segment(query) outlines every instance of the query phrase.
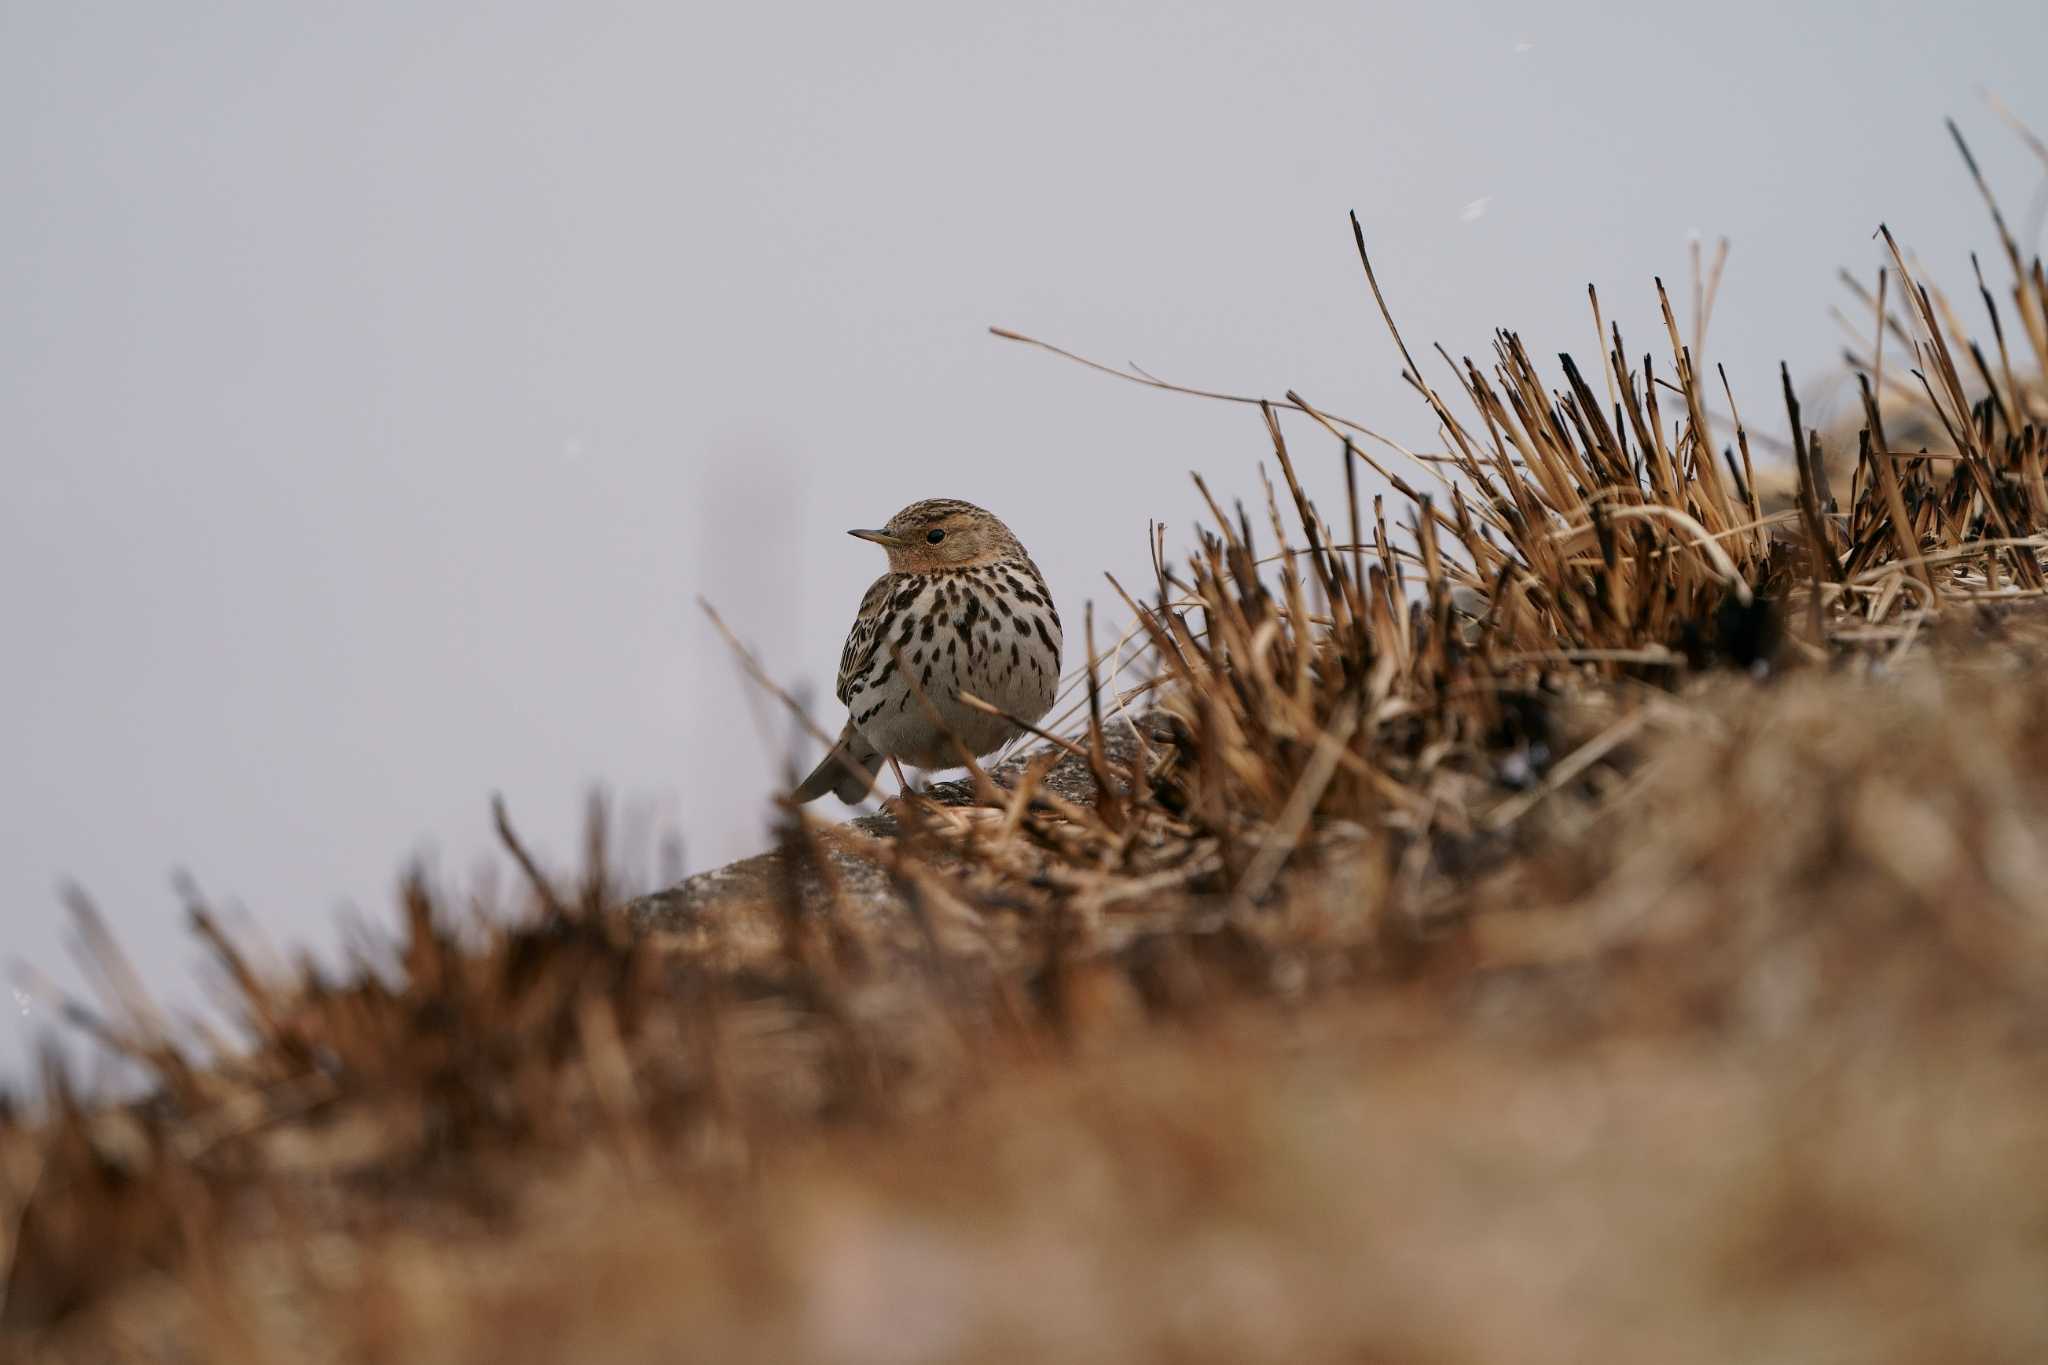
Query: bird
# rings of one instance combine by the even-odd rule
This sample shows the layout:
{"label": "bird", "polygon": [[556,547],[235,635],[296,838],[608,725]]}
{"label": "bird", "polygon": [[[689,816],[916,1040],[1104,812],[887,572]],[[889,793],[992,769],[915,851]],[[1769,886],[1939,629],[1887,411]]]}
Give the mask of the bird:
{"label": "bird", "polygon": [[[866,590],[842,653],[835,692],[850,714],[834,747],[791,795],[799,805],[831,792],[850,805],[867,796],[884,759],[927,770],[966,766],[962,751],[977,757],[992,752],[1048,712],[1056,695],[1063,641],[1060,619],[1042,575],[1016,536],[997,517],[976,505],[955,499],[926,499],[906,506],[879,529],[853,529],[848,534],[884,547],[889,569]],[[965,691],[1006,713],[997,717],[959,700]]]}

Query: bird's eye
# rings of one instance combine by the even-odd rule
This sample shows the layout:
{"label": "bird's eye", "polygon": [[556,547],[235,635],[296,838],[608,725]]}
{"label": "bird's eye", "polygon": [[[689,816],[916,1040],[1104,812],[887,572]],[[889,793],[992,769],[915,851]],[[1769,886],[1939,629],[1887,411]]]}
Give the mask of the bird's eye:
{"label": "bird's eye", "polygon": [[946,533],[943,528],[934,528],[928,532],[925,538],[929,544],[936,545],[944,540]]}

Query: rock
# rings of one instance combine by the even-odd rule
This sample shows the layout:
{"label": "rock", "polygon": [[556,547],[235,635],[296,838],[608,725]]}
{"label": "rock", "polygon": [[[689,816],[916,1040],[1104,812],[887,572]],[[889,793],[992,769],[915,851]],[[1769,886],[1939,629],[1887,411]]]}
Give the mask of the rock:
{"label": "rock", "polygon": [[[674,887],[630,901],[623,909],[633,927],[650,932],[687,930],[703,924],[708,913],[725,909],[754,911],[782,895],[788,873],[784,852],[773,850],[688,877]],[[863,856],[845,840],[820,841],[845,902],[873,914],[903,910],[901,895],[887,871],[873,858]],[[1139,732],[1154,749],[1172,742],[1165,713],[1151,709],[1130,719],[1104,720],[1104,746],[1112,773],[1127,771],[1140,746]],[[1041,788],[1074,804],[1092,805],[1098,788],[1086,759],[1069,753],[1054,764]],[[850,828],[875,840],[892,840],[899,830],[895,815],[885,810],[850,820]],[[933,784],[923,794],[943,806],[966,806],[974,802],[973,783],[962,779]],[[1031,760],[1048,747],[1040,743],[1020,752],[989,771],[999,786],[1013,787]],[[799,875],[799,892],[808,904],[827,893],[821,879],[807,870]]]}

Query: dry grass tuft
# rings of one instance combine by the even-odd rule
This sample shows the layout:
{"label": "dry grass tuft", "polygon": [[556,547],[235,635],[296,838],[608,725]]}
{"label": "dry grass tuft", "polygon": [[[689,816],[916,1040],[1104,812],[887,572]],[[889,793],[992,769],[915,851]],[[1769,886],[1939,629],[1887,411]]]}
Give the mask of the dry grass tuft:
{"label": "dry grass tuft", "polygon": [[[2040,1354],[2048,959],[2048,726],[2039,682],[2048,533],[2048,291],[1985,190],[2010,276],[1980,345],[1886,235],[1852,461],[1783,394],[1795,473],[1789,497],[1769,499],[1740,419],[1721,442],[1709,417],[1735,397],[1694,363],[1713,289],[1696,287],[1689,346],[1662,286],[1663,360],[1606,331],[1600,364],[1545,373],[1513,332],[1433,386],[1394,327],[1360,231],[1358,258],[1444,450],[1416,458],[1296,394],[1261,406],[1274,471],[1252,507],[1218,501],[1182,563],[1156,558],[1129,632],[1098,652],[1092,611],[1069,719],[1044,752],[936,799],[903,800],[881,833],[784,814],[763,876],[653,930],[632,919],[601,807],[577,879],[550,877],[497,812],[520,900],[464,903],[415,875],[402,887],[398,934],[333,976],[258,969],[194,895],[190,918],[231,985],[239,1039],[190,1039],[163,1022],[82,899],[103,1000],[72,1017],[150,1078],[139,1101],[82,1097],[53,1059],[34,1105],[0,1110],[6,1346],[20,1359],[1133,1359],[2024,1358]],[[1304,493],[1281,414],[1305,415],[1329,434],[1350,493],[1332,521]],[[1363,467],[1401,502],[1360,493]]]}

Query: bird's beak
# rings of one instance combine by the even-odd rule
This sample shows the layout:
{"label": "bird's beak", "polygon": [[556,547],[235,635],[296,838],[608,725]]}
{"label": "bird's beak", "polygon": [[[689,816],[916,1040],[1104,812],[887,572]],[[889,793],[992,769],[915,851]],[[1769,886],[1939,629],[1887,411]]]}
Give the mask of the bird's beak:
{"label": "bird's beak", "polygon": [[870,529],[854,529],[847,532],[851,536],[872,542],[887,548],[903,548],[907,542],[882,530]]}

